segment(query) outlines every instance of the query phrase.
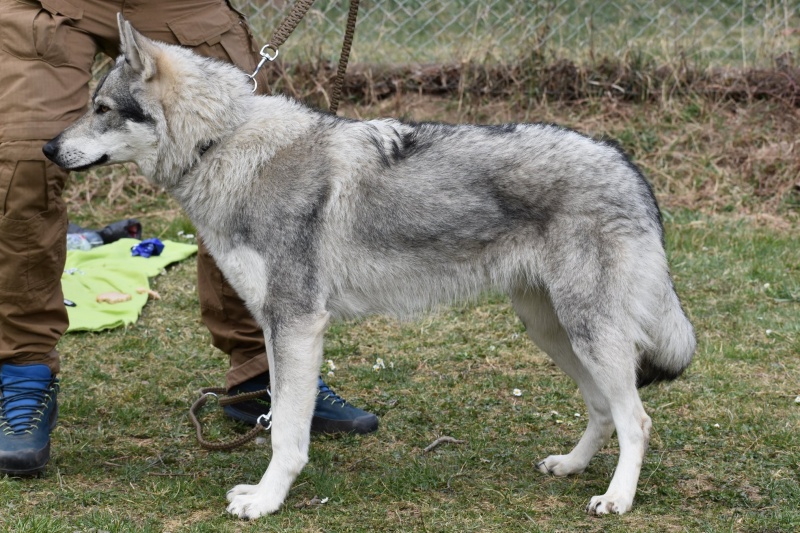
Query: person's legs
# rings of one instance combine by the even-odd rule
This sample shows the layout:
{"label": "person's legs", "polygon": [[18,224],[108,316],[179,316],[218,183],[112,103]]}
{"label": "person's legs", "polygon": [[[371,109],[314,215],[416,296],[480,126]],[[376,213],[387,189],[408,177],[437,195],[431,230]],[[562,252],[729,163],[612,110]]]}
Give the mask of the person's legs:
{"label": "person's legs", "polygon": [[[66,253],[67,214],[61,195],[68,174],[45,159],[41,147],[82,113],[86,105],[91,66],[96,50],[95,41],[77,27],[82,17],[82,10],[68,4],[50,3],[48,9],[39,5],[0,0],[0,174],[0,279],[0,448],[0,472],[27,474],[41,470],[49,458],[49,433],[55,422],[57,410],[55,400],[59,362],[55,346],[68,325],[60,284]],[[41,410],[46,416],[36,416]]]}
{"label": "person's legs", "polygon": [[262,330],[254,320],[234,289],[228,284],[204,245],[200,241],[199,245],[197,270],[202,320],[212,336],[212,344],[230,356],[230,367],[226,377],[226,388],[230,389],[268,371],[269,367]]}
{"label": "person's legs", "polygon": [[[256,67],[257,49],[244,19],[223,0],[207,0],[200,2],[184,0],[163,1],[139,0],[126,2],[122,13],[138,31],[151,38],[192,48],[196,53],[235,64],[244,70],[252,72]],[[230,356],[230,368],[226,378],[226,386],[230,388],[262,374],[269,369],[262,331],[236,292],[227,282],[203,244],[201,234],[197,261],[198,285],[202,320],[210,332],[213,345]],[[265,87],[267,82],[261,79],[258,85]]]}

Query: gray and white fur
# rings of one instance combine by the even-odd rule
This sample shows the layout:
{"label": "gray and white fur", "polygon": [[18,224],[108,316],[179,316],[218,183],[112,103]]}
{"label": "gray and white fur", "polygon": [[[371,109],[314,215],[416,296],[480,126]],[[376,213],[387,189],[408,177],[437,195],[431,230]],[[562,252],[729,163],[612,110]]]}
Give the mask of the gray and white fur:
{"label": "gray and white fur", "polygon": [[264,330],[270,366],[273,404],[272,461],[258,485],[238,485],[228,492],[230,514],[251,519],[277,511],[308,458],[310,427],[328,317],[354,317],[377,313],[405,317],[489,291],[507,292],[531,339],[577,382],[588,408],[588,429],[570,454],[549,456],[537,464],[539,471],[560,476],[580,473],[616,429],[620,448],[619,462],[606,494],[592,497],[586,509],[592,514],[623,513],[631,508],[652,424],[637,394],[637,385],[676,378],[690,364],[696,340],[671,282],[665,254],[661,217],[652,190],[640,172],[618,147],[551,124],[453,125],[385,120],[355,121],[312,110],[284,96],[252,96],[250,80],[236,68],[142,36],[120,17],[122,55],[94,93],[90,111],[43,148],[48,157],[68,170],[126,161],[137,162],[143,173],[180,202],[222,270]]}

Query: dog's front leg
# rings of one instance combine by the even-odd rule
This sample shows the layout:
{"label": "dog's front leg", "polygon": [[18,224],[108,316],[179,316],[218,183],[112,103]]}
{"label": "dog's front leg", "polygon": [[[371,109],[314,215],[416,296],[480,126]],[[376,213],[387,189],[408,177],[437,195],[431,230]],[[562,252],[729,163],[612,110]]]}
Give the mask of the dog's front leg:
{"label": "dog's front leg", "polygon": [[275,322],[267,341],[272,393],[272,458],[266,471],[257,485],[237,485],[228,492],[228,512],[242,518],[253,519],[277,511],[287,495],[293,482],[307,462],[311,425],[318,386],[317,380],[322,358],[323,337],[329,317],[327,311],[291,320]]}

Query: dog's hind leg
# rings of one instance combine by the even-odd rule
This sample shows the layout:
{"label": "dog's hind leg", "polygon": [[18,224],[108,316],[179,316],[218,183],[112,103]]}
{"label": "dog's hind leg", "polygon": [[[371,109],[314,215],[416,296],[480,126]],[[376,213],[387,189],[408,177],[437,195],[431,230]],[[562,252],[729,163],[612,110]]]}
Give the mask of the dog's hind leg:
{"label": "dog's hind leg", "polygon": [[612,418],[619,442],[620,457],[611,482],[605,495],[592,497],[586,509],[590,514],[625,513],[632,507],[641,468],[649,441],[651,419],[645,412],[636,387],[636,377],[638,353],[634,334],[625,330],[626,318],[622,312],[616,313],[612,305],[604,307],[605,314],[592,310],[580,309],[580,302],[572,299],[570,308],[564,310],[561,322],[568,333],[574,354],[594,386],[593,392],[603,400],[594,403],[606,406]]}
{"label": "dog's hind leg", "polygon": [[267,339],[267,348],[270,366],[272,401],[272,458],[265,473],[257,485],[237,485],[228,492],[229,512],[239,517],[251,519],[275,512],[279,509],[288,493],[293,482],[308,460],[311,424],[318,387],[318,376],[322,358],[323,336],[329,317],[327,311],[293,320],[275,321]]}
{"label": "dog's hind leg", "polygon": [[577,383],[588,409],[588,426],[579,442],[568,455],[551,455],[538,463],[537,467],[541,472],[559,476],[574,474],[584,471],[592,458],[608,441],[614,429],[610,408],[608,403],[589,373],[574,354],[568,335],[558,320],[548,296],[542,291],[530,288],[512,295],[513,306],[523,322],[530,339],[551,357],[555,363]]}
{"label": "dog's hind leg", "polygon": [[[550,356],[556,364],[577,382],[588,409],[589,421],[586,431],[574,449],[568,454],[547,457],[537,465],[540,471],[557,475],[566,475],[583,471],[593,456],[605,445],[616,427],[620,448],[620,456],[617,468],[606,493],[591,499],[586,511],[592,514],[623,513],[631,509],[645,452],[648,444],[651,422],[643,407],[636,388],[636,348],[632,340],[621,339],[622,335],[611,326],[602,326],[599,321],[591,326],[591,334],[580,330],[590,324],[565,324],[558,316],[549,297],[541,291],[529,289],[512,296],[514,307],[524,323],[532,340]],[[567,318],[590,315],[574,308]]]}
{"label": "dog's hind leg", "polygon": [[622,383],[618,380],[615,387],[610,387],[608,391],[612,415],[617,432],[620,450],[620,457],[611,482],[605,494],[592,497],[586,508],[587,513],[598,515],[613,513],[621,514],[628,511],[632,506],[644,457],[648,446],[651,426],[651,419],[645,412],[634,383]]}

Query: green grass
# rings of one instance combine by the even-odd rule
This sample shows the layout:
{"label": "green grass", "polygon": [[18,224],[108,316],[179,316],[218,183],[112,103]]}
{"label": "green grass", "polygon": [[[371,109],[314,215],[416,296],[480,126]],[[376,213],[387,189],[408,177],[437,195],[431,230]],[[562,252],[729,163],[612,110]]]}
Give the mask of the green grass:
{"label": "green grass", "polygon": [[[736,106],[693,99],[638,106],[600,99],[572,104],[422,99],[403,96],[368,107],[346,107],[347,115],[390,115],[469,122],[552,121],[620,139],[653,182],[665,213],[668,255],[677,288],[699,334],[696,361],[678,381],[644,389],[640,394],[655,424],[634,507],[628,515],[592,519],[582,511],[590,496],[605,492],[617,460],[616,440],[598,454],[584,474],[567,478],[545,477],[534,469],[537,459],[570,450],[585,429],[586,411],[573,383],[530,343],[504,297],[489,294],[477,303],[444,309],[413,322],[398,323],[381,317],[332,325],[326,338],[325,357],[336,364],[335,374],[326,380],[349,400],[381,416],[380,431],[367,437],[313,437],[309,462],[279,513],[248,524],[226,515],[225,491],[239,482],[257,482],[269,462],[270,446],[252,443],[232,453],[200,450],[186,413],[199,387],[222,385],[228,358],[213,348],[199,317],[192,259],[171,268],[152,282],[164,299],[148,304],[136,326],[104,332],[66,335],[58,347],[62,354],[61,419],[53,437],[53,457],[44,477],[33,479],[0,478],[0,531],[26,532],[123,531],[678,531],[795,531],[800,525],[800,350],[800,252],[794,151],[781,144],[796,142],[798,127],[797,110],[760,102]],[[129,167],[76,176],[65,194],[74,220],[92,226],[135,215],[144,223],[145,235],[173,239],[193,229],[177,208]],[[204,414],[209,438],[226,438],[245,430],[209,408]],[[466,441],[423,453],[426,446],[443,434]],[[301,506],[316,496],[329,499],[325,505]],[[375,372],[378,357],[387,367]]]}
{"label": "green grass", "polygon": [[[772,67],[776,56],[797,49],[800,36],[796,31],[799,10],[797,0],[770,2],[721,2],[713,0],[660,2],[589,2],[585,0],[562,0],[550,2],[512,2],[505,0],[478,3],[467,1],[405,1],[362,2],[352,56],[354,62],[397,64],[436,62],[458,62],[470,59],[507,62],[534,51],[548,57],[569,59],[581,63],[604,57],[622,58],[633,52],[661,64],[682,64],[686,62],[699,66]],[[286,44],[282,54],[289,63],[316,58],[318,53],[331,58],[338,57],[347,13],[347,2],[317,2]],[[265,44],[287,11],[292,2],[268,3],[236,0],[235,4],[247,15],[256,34]]]}
{"label": "green grass", "polygon": [[[667,224],[668,246],[678,289],[698,331],[699,347],[694,364],[680,380],[641,391],[655,427],[633,512],[622,517],[588,518],[581,509],[591,495],[604,492],[618,457],[615,442],[601,452],[583,475],[567,478],[547,478],[534,470],[536,459],[566,450],[578,440],[585,424],[586,410],[573,384],[530,344],[504,297],[488,297],[476,304],[447,309],[415,322],[399,323],[382,318],[334,324],[326,340],[326,356],[337,368],[329,383],[356,403],[381,415],[381,430],[366,437],[313,437],[311,458],[280,513],[251,524],[228,518],[224,511],[226,490],[238,482],[256,482],[269,461],[269,445],[251,445],[234,452],[205,452],[198,447],[186,414],[197,388],[223,383],[226,357],[212,349],[196,313],[192,261],[173,267],[154,282],[165,299],[149,304],[136,327],[95,334],[69,334],[59,346],[64,355],[60,426],[55,432],[52,463],[43,479],[0,479],[0,529],[11,531],[260,531],[267,527],[287,531],[450,531],[589,530],[790,531],[800,523],[798,473],[800,462],[800,384],[800,328],[797,293],[800,282],[800,250],[793,236],[728,220],[678,211]],[[223,438],[244,430],[210,410],[205,415],[213,438]],[[446,444],[425,455],[421,450],[442,434],[467,441],[463,444]],[[325,505],[299,509],[295,506],[316,496],[331,498]],[[387,368],[373,371],[376,358],[383,358]]]}

